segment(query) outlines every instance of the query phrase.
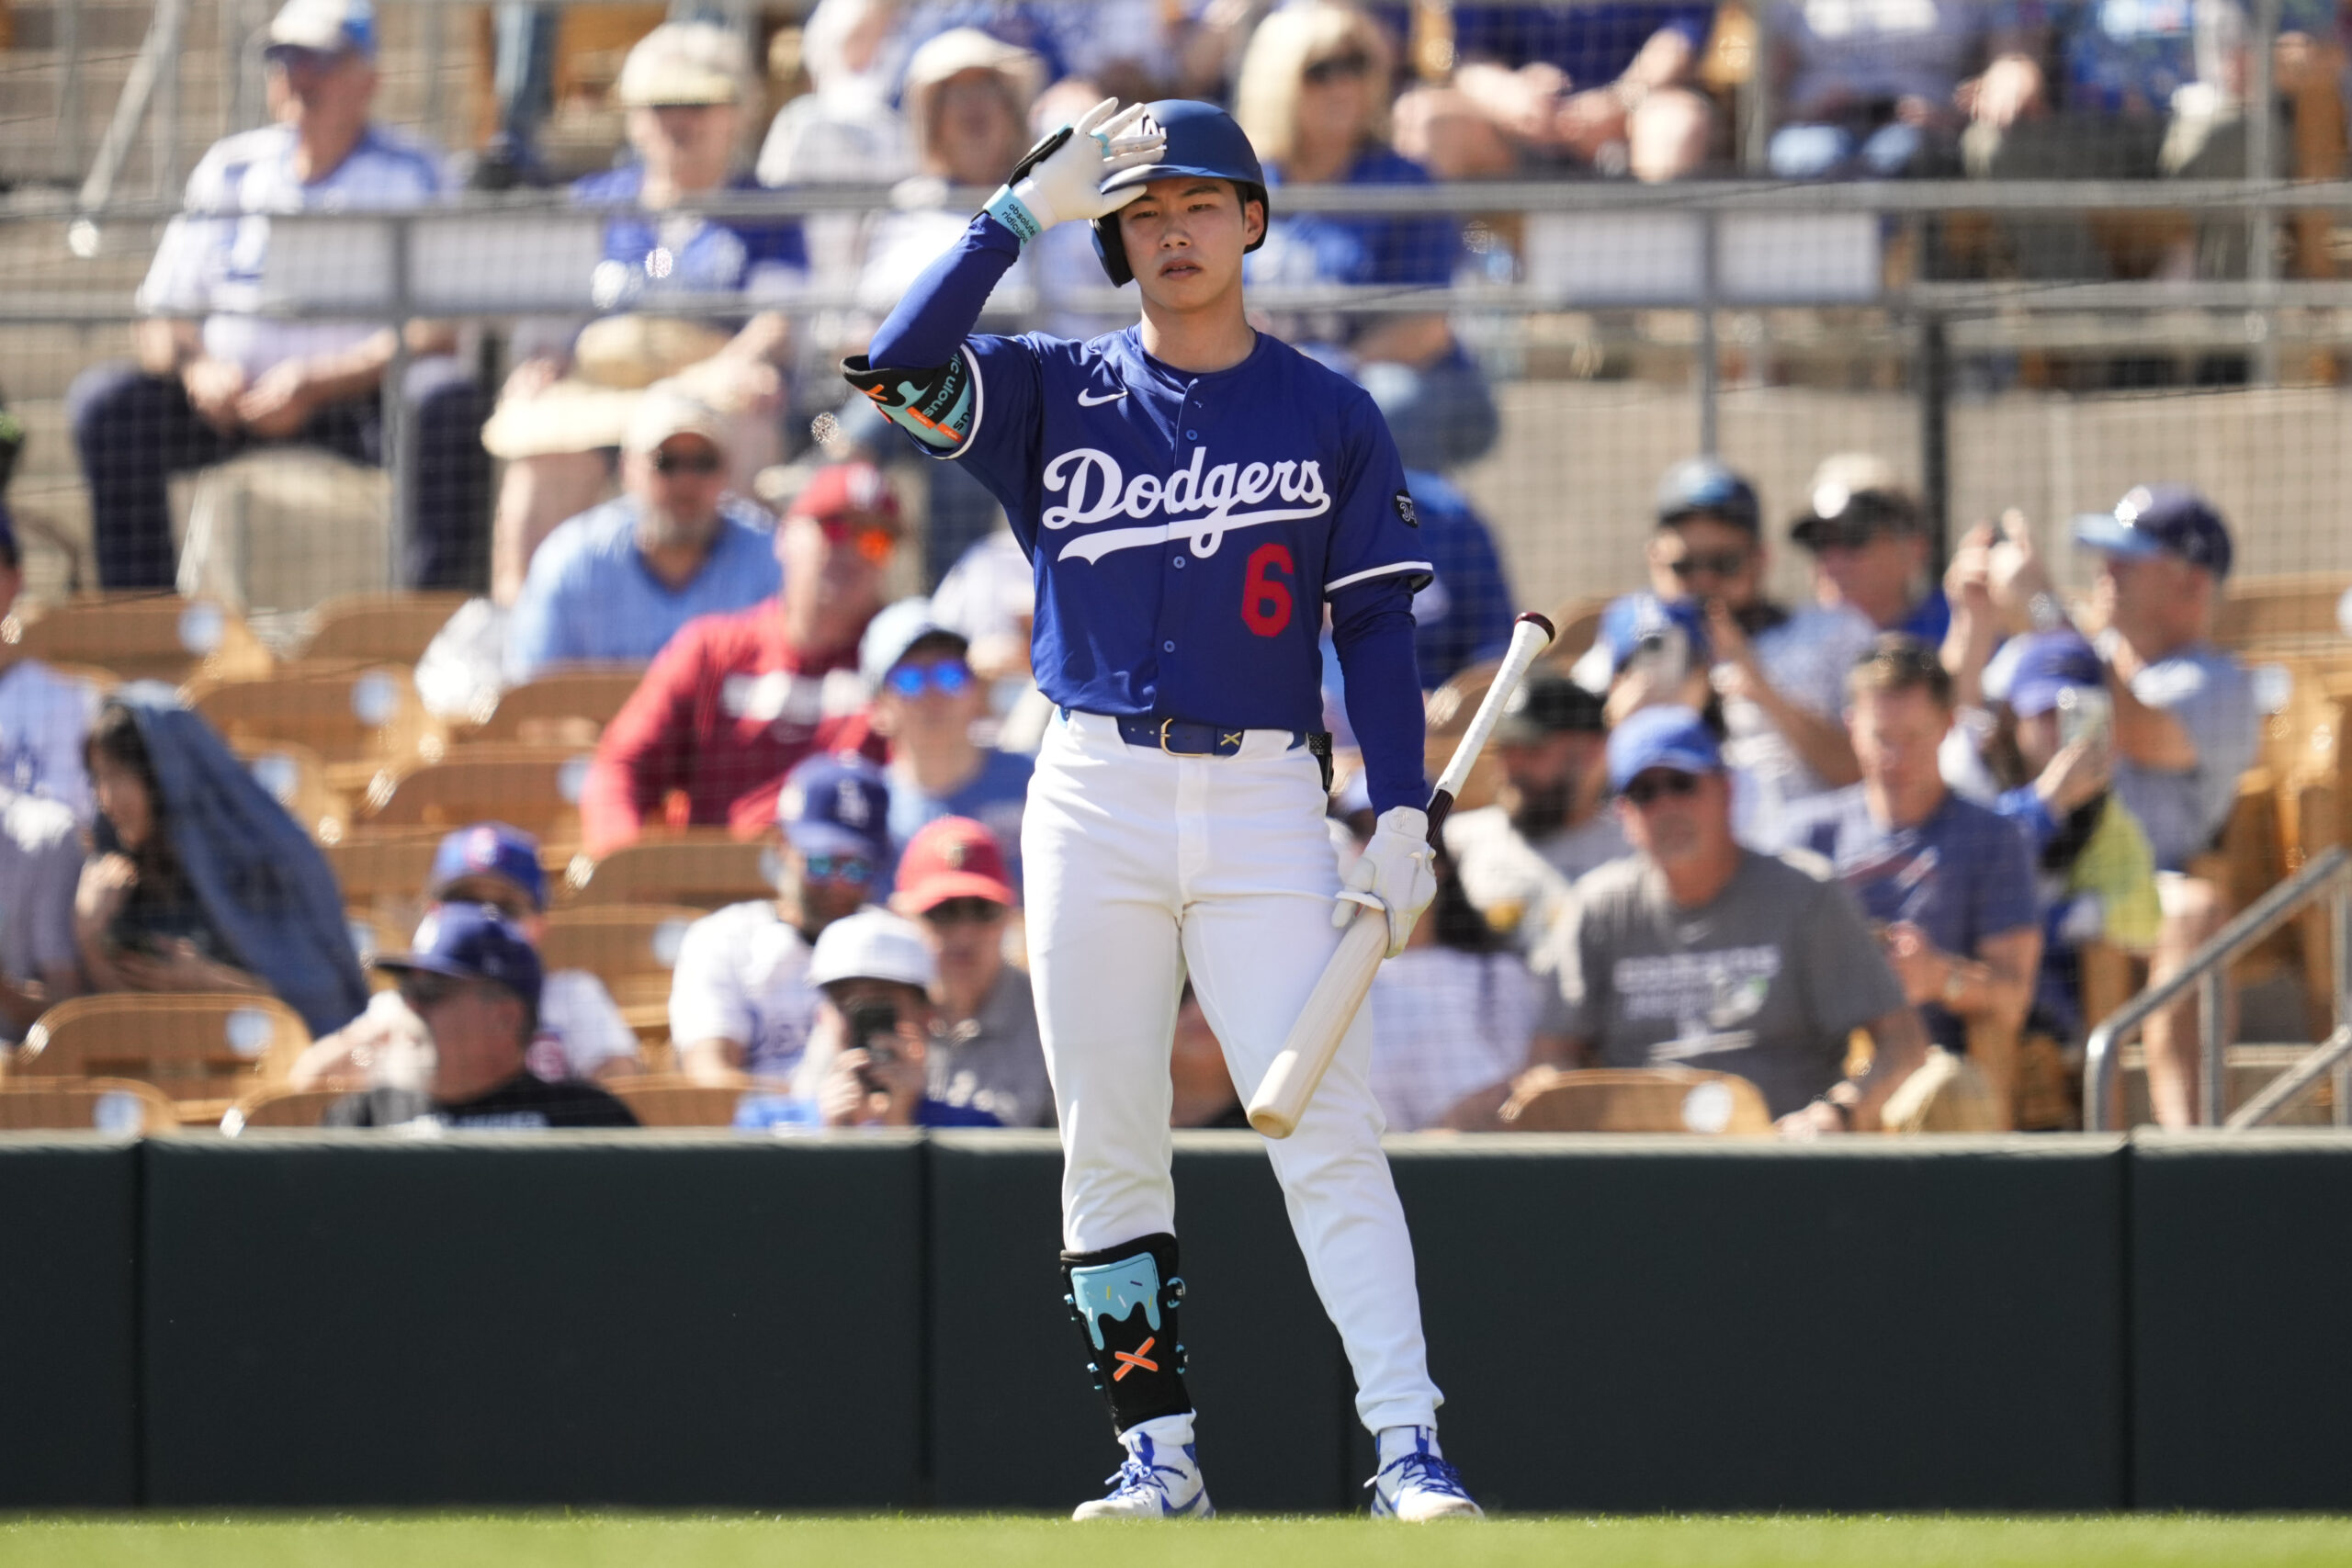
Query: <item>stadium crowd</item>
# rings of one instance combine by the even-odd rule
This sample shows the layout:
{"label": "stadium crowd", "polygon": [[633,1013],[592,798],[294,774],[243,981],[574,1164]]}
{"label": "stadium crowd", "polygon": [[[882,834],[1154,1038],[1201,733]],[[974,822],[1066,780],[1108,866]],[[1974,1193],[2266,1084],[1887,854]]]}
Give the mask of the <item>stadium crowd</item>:
{"label": "stadium crowd", "polygon": [[[650,1070],[741,1089],[741,1126],[1053,1124],[1023,955],[1020,818],[1045,706],[1027,677],[1028,572],[992,502],[950,464],[909,495],[899,452],[833,371],[964,220],[946,190],[995,185],[1036,133],[1105,93],[1225,98],[1268,162],[1275,213],[1253,280],[1435,287],[1514,263],[1449,218],[1283,212],[1283,184],[1412,186],[1513,175],[1673,180],[1732,164],[1722,69],[1749,14],[1704,3],[1458,8],[1439,73],[1417,7],[1332,4],[1066,6],[821,0],[797,35],[799,91],[760,132],[758,73],[737,32],[667,22],[632,47],[615,81],[628,148],[570,195],[604,216],[603,314],[514,325],[503,382],[479,385],[450,326],[390,330],[254,313],[272,211],[412,208],[476,186],[541,181],[548,17],[503,7],[501,131],[461,172],[372,117],[379,45],[366,0],[288,0],[267,32],[272,125],[225,139],[200,164],[143,285],[136,360],[90,368],[68,400],[105,589],[172,584],[168,477],[260,446],[300,444],[382,463],[389,400],[415,446],[403,585],[473,594],[420,653],[413,681],[440,724],[458,731],[541,678],[601,666],[636,680],[598,736],[560,845],[499,820],[444,823],[412,941],[364,971],[323,851],[188,701],[151,682],[98,688],[0,646],[0,1037],[19,1040],[66,998],[125,991],[273,994],[311,1031],[290,1087],[337,1091],[335,1124],[611,1125],[633,1119],[612,1091]],[[1606,604],[1581,648],[1541,666],[1505,713],[1492,800],[1448,822],[1436,902],[1373,987],[1374,1087],[1393,1129],[1513,1126],[1566,1068],[1675,1068],[1736,1075],[1784,1134],[2070,1123],[2065,1057],[2087,1031],[2081,953],[2103,943],[2171,973],[2229,912],[2199,859],[2223,829],[2257,736],[2248,673],[2211,640],[2233,542],[2212,505],[2156,475],[2073,526],[2099,566],[2087,600],[2063,604],[2022,517],[1974,527],[1939,562],[1919,500],[1880,456],[1827,452],[1784,533],[1742,474],[1695,457],[1662,476],[1637,592]],[[1949,174],[2185,176],[2244,165],[2244,6],[1770,0],[1771,171],[1787,179]],[[1507,641],[1515,602],[1496,542],[1451,475],[1495,446],[1500,423],[1484,370],[1442,314],[1332,312],[1266,323],[1365,386],[1389,419],[1437,572],[1416,603],[1422,686],[1455,702]],[[596,975],[543,964],[556,863],[575,846],[589,863],[695,829],[773,842],[771,895],[705,912],[678,937],[662,1024],[637,1028]],[[1170,1115],[1179,1124],[1240,1124],[1238,1097],[1190,1001],[1177,1015]],[[703,198],[770,187],[903,181],[889,209],[779,220],[697,211]],[[2147,1031],[2148,1093],[2166,1125],[2196,1116],[2196,1017],[2183,1006]],[[1068,225],[1025,254],[995,303],[1036,321],[1042,282],[1088,280],[1095,260]],[[2341,70],[2337,8],[2289,0],[2276,79]],[[1334,852],[1350,857],[1372,827],[1335,689]],[[2081,266],[2092,239],[2043,224],[2017,247],[2018,266]],[[2163,255],[2096,265],[2209,276],[2232,261],[2194,234]],[[1766,597],[1768,553],[1783,537],[1812,567],[1802,604]],[[663,315],[664,294],[741,297],[736,316]],[[0,615],[22,583],[17,537],[0,519]],[[808,287],[850,304],[792,310]]]}

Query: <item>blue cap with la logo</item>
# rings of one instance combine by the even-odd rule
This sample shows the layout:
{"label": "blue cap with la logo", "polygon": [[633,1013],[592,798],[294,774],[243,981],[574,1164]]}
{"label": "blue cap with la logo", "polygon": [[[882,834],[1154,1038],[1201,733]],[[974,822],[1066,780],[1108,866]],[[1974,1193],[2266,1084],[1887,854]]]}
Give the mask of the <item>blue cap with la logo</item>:
{"label": "blue cap with la logo", "polygon": [[889,858],[888,787],[878,768],[860,756],[846,754],[814,756],[803,761],[787,777],[778,798],[778,822],[791,843],[804,854],[855,855],[884,863]]}

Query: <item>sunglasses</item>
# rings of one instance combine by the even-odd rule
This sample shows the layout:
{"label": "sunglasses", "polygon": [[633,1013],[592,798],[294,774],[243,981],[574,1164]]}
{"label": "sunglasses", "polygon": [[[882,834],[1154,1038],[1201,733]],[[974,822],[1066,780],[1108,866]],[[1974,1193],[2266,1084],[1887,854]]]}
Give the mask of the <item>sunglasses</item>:
{"label": "sunglasses", "polygon": [[717,453],[675,453],[664,450],[657,450],[650,456],[650,466],[657,472],[666,476],[679,473],[707,477],[720,472],[724,463]]}
{"label": "sunglasses", "polygon": [[949,898],[922,912],[922,918],[934,927],[992,922],[1007,913],[1005,906],[983,897],[967,896]]}
{"label": "sunglasses", "polygon": [[1745,570],[1750,558],[1746,551],[1727,550],[1726,551],[1692,553],[1668,563],[1668,569],[1678,579],[1685,581],[1702,574],[1722,578],[1733,577]]}
{"label": "sunglasses", "polygon": [[1646,808],[1661,796],[1685,797],[1696,793],[1699,780],[1696,776],[1671,770],[1661,770],[1645,773],[1629,782],[1621,794],[1637,808]]}
{"label": "sunglasses", "polygon": [[403,975],[398,986],[399,994],[411,1010],[421,1014],[437,1007],[469,987],[469,983],[446,976],[412,971]]}
{"label": "sunglasses", "polygon": [[877,868],[875,861],[865,856],[819,854],[807,856],[804,862],[807,876],[811,880],[856,886],[865,886],[874,879]]}
{"label": "sunglasses", "polygon": [[829,546],[836,547],[853,543],[860,555],[876,565],[887,561],[898,543],[895,532],[878,525],[856,522],[847,518],[836,517],[826,519],[808,519],[821,529]]}
{"label": "sunglasses", "polygon": [[934,690],[944,696],[959,695],[972,684],[973,676],[968,665],[959,660],[945,660],[928,665],[902,664],[892,670],[885,679],[888,688],[905,699],[918,698],[928,689]]}
{"label": "sunglasses", "polygon": [[1341,78],[1360,78],[1369,73],[1372,61],[1362,51],[1351,51],[1308,65],[1302,73],[1302,80],[1308,85],[1321,85]]}

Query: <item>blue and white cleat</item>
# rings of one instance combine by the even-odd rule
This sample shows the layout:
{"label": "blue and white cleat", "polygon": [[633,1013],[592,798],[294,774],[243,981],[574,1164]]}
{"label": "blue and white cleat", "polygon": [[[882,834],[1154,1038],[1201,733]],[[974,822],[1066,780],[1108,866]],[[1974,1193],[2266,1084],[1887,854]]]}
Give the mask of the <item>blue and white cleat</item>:
{"label": "blue and white cleat", "polygon": [[1415,1427],[1386,1429],[1382,1435],[1384,1451],[1391,1450],[1390,1432],[1410,1443],[1385,1463],[1366,1485],[1373,1493],[1371,1515],[1413,1524],[1449,1518],[1474,1519],[1483,1517],[1483,1511],[1468,1494],[1454,1468],[1438,1452],[1433,1428]]}
{"label": "blue and white cleat", "polygon": [[1132,1430],[1124,1437],[1129,1456],[1117,1472],[1105,1480],[1113,1490],[1102,1498],[1083,1503],[1073,1511],[1073,1519],[1137,1518],[1153,1519],[1214,1517],[1215,1511],[1205,1489],[1193,1444],[1163,1445],[1139,1430]]}

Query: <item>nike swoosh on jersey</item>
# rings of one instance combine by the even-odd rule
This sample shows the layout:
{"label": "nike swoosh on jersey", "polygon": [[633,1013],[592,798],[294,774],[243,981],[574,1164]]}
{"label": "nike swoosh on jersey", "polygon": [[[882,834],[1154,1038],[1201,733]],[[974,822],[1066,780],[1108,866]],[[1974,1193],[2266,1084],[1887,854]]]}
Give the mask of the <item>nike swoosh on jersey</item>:
{"label": "nike swoosh on jersey", "polygon": [[1077,397],[1078,404],[1083,408],[1092,408],[1127,397],[1127,392],[1125,389],[1100,396],[1091,396],[1088,390],[1081,390]]}

